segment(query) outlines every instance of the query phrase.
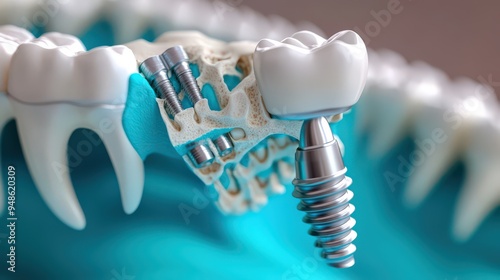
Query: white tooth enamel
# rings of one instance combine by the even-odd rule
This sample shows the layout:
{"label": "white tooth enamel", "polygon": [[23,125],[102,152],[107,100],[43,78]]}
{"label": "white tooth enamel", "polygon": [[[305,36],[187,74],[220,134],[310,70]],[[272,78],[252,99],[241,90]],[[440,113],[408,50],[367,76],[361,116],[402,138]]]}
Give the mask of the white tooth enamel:
{"label": "white tooth enamel", "polygon": [[[62,47],[47,49],[45,43],[39,45],[35,42],[21,45],[12,59],[9,82],[9,92],[20,101],[30,103],[47,103],[64,101],[84,105],[107,104],[124,104],[126,100],[126,94],[128,90],[128,77],[137,70],[135,58],[132,52],[124,46],[104,47],[97,48],[87,52],[81,52],[78,47],[74,49],[69,45]],[[59,81],[52,84],[45,81]],[[24,81],[30,76],[29,82]],[[35,92],[44,92],[38,94]]]}
{"label": "white tooth enamel", "polygon": [[69,55],[73,55],[73,54],[85,51],[86,49],[82,42],[76,37],[69,35],[56,32],[49,32],[51,33],[46,33],[40,37],[32,41],[35,44],[41,46],[48,49],[57,49],[63,51]]}
{"label": "white tooth enamel", "polygon": [[16,26],[10,25],[3,25],[5,26],[0,26],[0,37],[2,37],[5,39],[15,42],[19,44],[32,40],[34,37],[30,32],[22,28]]}
{"label": "white tooth enamel", "polygon": [[[123,207],[126,213],[131,213],[138,207],[142,194],[144,174],[142,160],[130,144],[122,126],[122,116],[127,96],[129,75],[136,72],[136,61],[131,51],[123,46],[97,48],[85,53],[73,37],[59,34],[51,34],[33,42],[21,45],[13,56],[9,76],[8,90],[16,119],[22,147],[30,171],[40,193],[55,215],[67,224],[76,229],[85,228],[85,218],[76,197],[71,183],[66,150],[69,138],[76,128],[87,128],[93,130],[100,136],[108,151],[119,182]],[[93,147],[75,147],[82,150],[84,155]]]}
{"label": "white tooth enamel", "polygon": [[[318,35],[307,31],[303,31],[294,34],[291,38],[278,42],[270,40],[262,40],[257,46],[254,56],[254,63],[256,79],[264,100],[267,111],[273,115],[281,116],[286,115],[298,115],[306,113],[349,107],[356,103],[364,86],[368,64],[366,48],[361,38],[355,33],[351,31],[343,31],[334,35],[327,41]],[[284,99],[297,101],[292,104],[288,102],[285,108],[282,104]],[[300,41],[303,46],[298,45],[295,40]]]}

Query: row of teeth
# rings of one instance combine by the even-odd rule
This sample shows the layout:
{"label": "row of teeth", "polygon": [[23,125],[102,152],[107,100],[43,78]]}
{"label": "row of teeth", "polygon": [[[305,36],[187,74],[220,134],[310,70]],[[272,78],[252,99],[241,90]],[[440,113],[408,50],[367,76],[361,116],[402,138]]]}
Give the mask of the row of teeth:
{"label": "row of teeth", "polygon": [[408,161],[401,160],[399,171],[387,182],[392,186],[397,182],[407,181],[404,194],[405,202],[410,206],[417,206],[429,195],[440,179],[457,160],[464,160],[467,170],[465,182],[457,203],[453,222],[452,233],[457,240],[464,241],[471,237],[480,224],[496,207],[500,202],[500,127],[500,108],[493,90],[490,86],[478,83],[470,79],[462,78],[452,81],[442,72],[422,62],[408,63],[399,55],[390,51],[369,52],[370,65],[365,93],[360,102],[358,110],[358,132],[370,131],[372,135],[369,150],[372,155],[377,156],[384,155],[407,135],[413,136],[417,149],[409,156],[403,157]]}
{"label": "row of teeth", "polygon": [[[178,151],[195,139],[206,137],[213,129],[235,127],[243,133],[239,138],[233,135],[234,151],[231,157],[217,158],[218,162],[205,170],[192,167],[194,171],[206,184],[213,184],[219,195],[217,205],[226,213],[242,213],[250,209],[256,210],[266,204],[268,195],[283,193],[285,184],[291,183],[293,175],[292,157],[297,144],[289,136],[297,138],[301,122],[287,122],[271,119],[260,100],[251,67],[242,61],[250,62],[249,58],[255,45],[248,42],[225,44],[191,32],[166,34],[153,44],[142,40],[129,43],[125,46],[101,47],[88,51],[76,37],[59,33],[48,33],[36,39],[26,30],[12,26],[0,26],[0,127],[15,118],[22,147],[30,173],[43,199],[56,216],[68,225],[76,229],[85,228],[86,220],[72,186],[70,174],[74,164],[74,157],[85,157],[92,148],[90,142],[102,142],[106,147],[118,179],[123,207],[126,213],[134,212],[141,201],[144,179],[143,155],[139,155],[122,126],[124,112],[129,92],[130,77],[136,75],[138,62],[173,45],[184,44],[196,63],[200,64],[201,74],[197,81],[202,85],[209,83],[214,87],[223,108],[217,112],[210,110],[206,100],[199,101],[195,107],[182,111],[172,121],[162,109],[163,120],[168,131],[171,142]],[[99,138],[77,144],[72,151],[77,155],[68,154],[66,148],[73,131],[78,128],[87,128],[95,132]],[[242,82],[230,92],[222,79],[225,74],[236,74],[235,66],[239,63],[246,72]],[[225,185],[220,181],[223,173],[229,177],[229,183]],[[252,149],[262,139],[268,139],[256,149]],[[150,100],[162,108],[162,100]],[[240,164],[245,155],[249,159],[247,164]],[[177,130],[175,123],[182,129]],[[198,121],[194,121],[196,113]]]}
{"label": "row of teeth", "polygon": [[139,38],[151,27],[157,35],[169,30],[197,30],[217,38],[232,40],[258,40],[262,38],[280,39],[299,30],[310,30],[320,34],[319,29],[309,22],[304,22],[294,25],[284,18],[276,15],[265,16],[253,10],[241,5],[241,1],[211,1],[189,0],[169,0],[165,1],[149,0],[136,1],[132,0],[113,1],[99,0],[80,1],[74,0],[57,0],[49,1],[29,0],[17,1],[1,1],[0,6],[0,24],[14,24],[29,29],[38,27],[43,25],[47,31],[54,30],[68,34],[79,35],[84,33],[93,24],[103,19],[108,21],[112,24],[117,43],[124,43]]}
{"label": "row of teeth", "polygon": [[[370,129],[373,133],[372,153],[382,154],[395,144],[406,132],[422,139],[429,139],[429,123],[434,123],[435,127],[441,127],[450,133],[448,142],[440,146],[424,165],[417,167],[409,179],[405,196],[408,204],[415,205],[421,202],[431,190],[435,183],[455,159],[462,157],[468,166],[468,178],[456,210],[454,233],[458,239],[465,240],[471,235],[488,213],[492,211],[499,200],[499,188],[494,170],[498,170],[497,147],[498,125],[484,119],[478,122],[470,115],[476,115],[478,111],[471,112],[463,111],[460,118],[464,121],[456,129],[448,127],[457,121],[444,121],[443,114],[451,106],[467,99],[467,95],[477,90],[479,85],[472,81],[464,79],[445,84],[448,89],[444,92],[454,92],[461,96],[459,100],[453,99],[454,94],[450,94],[452,101],[446,100],[438,95],[437,100],[419,98],[418,94],[412,94],[420,83],[414,75],[418,74],[421,79],[429,78],[447,81],[446,76],[435,69],[422,64],[415,64],[409,67],[403,59],[394,53],[382,52],[376,53],[372,51],[370,55],[370,67],[371,71],[364,97],[357,111],[361,114],[358,125],[361,130]],[[232,5],[226,5],[222,13],[213,13],[215,6],[203,1],[166,1],[160,4],[152,1],[101,1],[66,1],[55,8],[57,16],[50,17],[45,29],[62,31],[73,34],[81,34],[92,24],[101,18],[106,18],[112,23],[119,43],[141,36],[146,29],[151,27],[160,33],[169,29],[197,29],[216,37],[230,39],[258,39],[266,37],[280,39],[292,33],[296,27],[280,17],[266,18],[249,9],[236,8]],[[39,11],[50,11],[46,5],[34,0],[27,1],[2,1],[0,11],[4,12],[0,17],[0,23],[15,23],[26,26],[26,15],[30,16]],[[0,127],[14,115],[8,104],[6,95],[0,92]],[[19,44],[32,39],[32,34],[24,33],[25,38],[16,38]],[[485,107],[495,106],[496,102],[483,102]],[[0,72],[5,86],[5,66]],[[309,23],[305,29],[320,31]],[[416,80],[413,84],[405,82],[404,77]],[[427,113],[434,109],[438,112],[433,115]],[[16,44],[11,44],[11,51],[16,48]],[[441,121],[442,125],[436,125],[435,120]],[[381,56],[388,60],[385,64]],[[387,106],[390,102],[394,102],[392,106]],[[488,91],[483,86],[481,91]],[[402,109],[402,105],[410,105]],[[156,5],[165,5],[163,8]]]}

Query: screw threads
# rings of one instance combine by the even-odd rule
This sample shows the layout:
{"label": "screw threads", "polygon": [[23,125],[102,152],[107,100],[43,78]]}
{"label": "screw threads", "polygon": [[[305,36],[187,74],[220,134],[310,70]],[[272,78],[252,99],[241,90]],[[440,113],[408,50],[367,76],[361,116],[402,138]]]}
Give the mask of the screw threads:
{"label": "screw threads", "polygon": [[191,101],[195,104],[203,99],[199,88],[195,78],[194,77],[188,63],[184,61],[176,65],[173,69],[177,76],[181,85],[182,85],[185,92],[188,96]]}
{"label": "screw threads", "polygon": [[306,213],[302,221],[311,225],[309,234],[318,238],[315,245],[316,247],[323,248],[321,256],[327,260],[330,265],[340,268],[346,268],[354,265],[354,259],[353,254],[357,248],[351,243],[357,236],[356,232],[352,229],[355,224],[355,220],[351,216],[355,209],[353,205],[349,203],[354,194],[348,189],[352,181],[349,177],[345,176],[346,168],[339,173],[340,174],[314,181],[294,181],[295,189],[293,196],[302,199],[297,208]]}
{"label": "screw threads", "polygon": [[234,148],[232,143],[227,134],[225,134],[218,137],[214,140],[214,143],[218,151],[220,156],[223,157],[229,154],[233,151]]}
{"label": "screw threads", "polygon": [[302,221],[312,226],[309,231],[310,235],[317,237],[316,246],[323,249],[321,255],[332,266],[339,268],[351,267],[355,263],[353,254],[357,248],[352,244],[357,235],[353,228],[355,221],[351,216],[355,208],[349,203],[354,194],[348,189],[352,182],[351,178],[345,176],[346,170],[338,144],[331,131],[329,124],[324,117],[306,120],[302,126],[300,143],[296,153],[296,178],[292,183],[296,186],[292,196],[300,199],[297,209],[306,213]]}
{"label": "screw threads", "polygon": [[176,93],[172,85],[168,80],[164,80],[164,81],[160,83],[156,86],[157,90],[160,94],[161,98],[166,100],[165,104],[169,113],[173,115],[174,116],[179,113],[183,110],[180,101],[179,101]]}
{"label": "screw threads", "polygon": [[210,164],[214,161],[214,157],[211,151],[205,145],[199,144],[193,148],[189,150],[189,156],[194,164],[196,168],[201,168],[206,166]]}

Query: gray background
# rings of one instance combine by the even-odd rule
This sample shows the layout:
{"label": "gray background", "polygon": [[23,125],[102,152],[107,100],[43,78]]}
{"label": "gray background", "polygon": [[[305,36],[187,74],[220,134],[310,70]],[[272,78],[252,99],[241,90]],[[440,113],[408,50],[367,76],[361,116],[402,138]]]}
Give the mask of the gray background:
{"label": "gray background", "polygon": [[[370,37],[369,47],[375,49],[387,48],[401,53],[408,61],[423,60],[434,66],[446,71],[451,77],[466,76],[477,80],[479,76],[487,77],[492,74],[492,80],[499,83],[493,85],[498,96],[500,92],[500,1],[489,0],[473,1],[454,1],[450,0],[434,1],[400,0],[401,12],[397,14],[393,14],[389,23],[386,27],[382,27],[377,36]],[[335,1],[275,0],[271,1],[261,0],[245,0],[240,4],[248,6],[265,14],[280,14],[295,23],[304,20],[311,21],[324,30],[328,36],[345,29],[353,29],[358,26],[363,31],[368,23],[375,20],[370,11],[377,12],[388,9],[389,0],[379,0],[365,1],[355,0]],[[365,34],[364,39],[369,35]]]}

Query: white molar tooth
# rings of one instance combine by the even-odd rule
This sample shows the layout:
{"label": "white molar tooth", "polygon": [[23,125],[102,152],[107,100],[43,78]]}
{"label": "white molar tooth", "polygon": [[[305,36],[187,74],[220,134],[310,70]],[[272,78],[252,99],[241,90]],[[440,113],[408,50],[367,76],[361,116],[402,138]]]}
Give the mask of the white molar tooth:
{"label": "white molar tooth", "polygon": [[[128,83],[130,75],[136,72],[136,61],[131,51],[122,46],[97,48],[87,52],[82,52],[79,45],[71,40],[63,40],[62,35],[57,35],[58,40],[50,41],[50,35],[44,39],[21,45],[13,56],[9,74],[8,91],[16,119],[21,143],[28,167],[41,195],[53,213],[72,228],[81,229],[85,227],[86,222],[71,183],[67,154],[68,140],[75,129],[87,128],[96,132],[106,147],[117,176],[124,210],[127,213],[133,213],[140,203],[143,187],[144,173],[142,160],[129,142],[122,125],[122,117],[128,92]],[[70,45],[48,48],[46,46],[59,43]],[[91,152],[92,147],[87,147],[82,153]]]}
{"label": "white molar tooth", "polygon": [[[97,48],[87,52],[83,52],[77,47],[73,50],[72,45],[47,49],[47,48],[35,42],[21,45],[13,56],[10,71],[9,90],[18,101],[32,103],[68,102],[83,105],[110,104],[120,105],[126,103],[126,94],[128,90],[128,77],[133,73],[137,72],[136,60],[132,52],[123,46],[105,47]],[[30,82],[28,83],[17,80],[30,76]],[[99,90],[88,90],[90,84],[96,86]],[[59,81],[56,83],[45,83],[50,80]],[[33,94],[40,90],[44,94]]]}
{"label": "white molar tooth", "polygon": [[[268,112],[273,115],[301,116],[300,114],[330,110],[333,114],[336,109],[349,107],[356,103],[360,96],[366,80],[358,77],[365,77],[368,67],[367,51],[361,37],[352,31],[339,32],[328,41],[312,32],[303,31],[295,33],[292,37],[308,47],[308,49],[300,48],[295,45],[291,45],[284,42],[275,42],[273,46],[269,46],[269,40],[263,40],[257,45],[254,55],[254,71],[260,92],[264,92],[263,97]],[[297,100],[283,109],[282,103],[283,98]],[[312,84],[316,86],[315,91],[307,95],[302,94],[311,91],[307,88]],[[329,73],[340,73],[333,76]],[[347,44],[344,40],[350,41]]]}

